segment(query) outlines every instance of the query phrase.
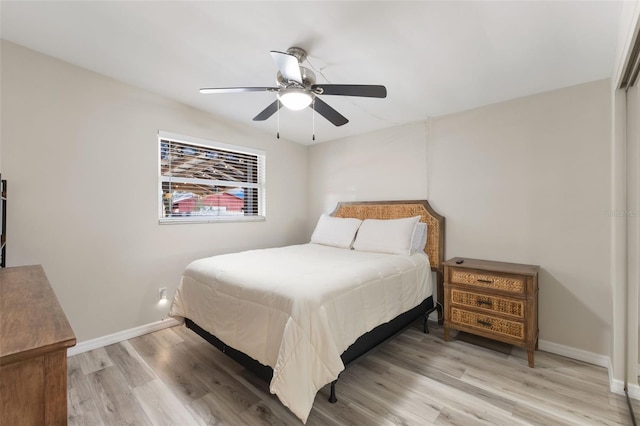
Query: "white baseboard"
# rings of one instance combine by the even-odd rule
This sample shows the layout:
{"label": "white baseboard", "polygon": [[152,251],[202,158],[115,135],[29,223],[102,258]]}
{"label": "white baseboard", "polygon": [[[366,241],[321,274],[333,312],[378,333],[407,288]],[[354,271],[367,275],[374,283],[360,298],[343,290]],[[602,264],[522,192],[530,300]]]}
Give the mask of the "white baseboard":
{"label": "white baseboard", "polygon": [[610,364],[610,358],[607,356],[586,351],[543,340],[539,340],[539,349],[548,352],[585,362],[607,368],[611,371]]}
{"label": "white baseboard", "polygon": [[72,347],[67,350],[67,356],[71,356],[106,346],[156,331],[174,326],[179,324],[179,322],[171,317],[163,320],[158,321],[115,333],[78,343],[76,346]]}
{"label": "white baseboard", "polygon": [[[574,348],[543,340],[539,340],[539,349],[548,352],[596,365],[602,367],[607,368],[609,377],[609,388],[611,392],[625,396],[625,383],[621,380],[614,379],[612,375],[613,369],[610,357]],[[640,385],[628,384],[627,389],[628,393],[631,398],[640,400]],[[640,372],[640,364],[637,371]]]}
{"label": "white baseboard", "polygon": [[[610,391],[617,394],[625,395],[624,386],[624,382],[620,380],[612,379],[610,377]],[[640,400],[640,385],[628,385],[627,388],[629,397],[633,399]]]}
{"label": "white baseboard", "polygon": [[640,400],[640,386],[638,385],[629,385],[628,388],[628,392],[630,397],[637,400]]}
{"label": "white baseboard", "polygon": [[[616,394],[625,395],[625,386],[624,381],[612,378],[612,374],[613,368],[611,363],[609,360],[608,369],[609,375],[610,391]],[[640,386],[636,384],[628,384],[627,389],[629,397],[640,401]]]}
{"label": "white baseboard", "polygon": [[607,366],[608,370],[610,390],[611,392],[622,395],[625,395],[624,389],[625,385],[623,380],[614,379],[612,375],[613,371],[613,367],[610,358]]}

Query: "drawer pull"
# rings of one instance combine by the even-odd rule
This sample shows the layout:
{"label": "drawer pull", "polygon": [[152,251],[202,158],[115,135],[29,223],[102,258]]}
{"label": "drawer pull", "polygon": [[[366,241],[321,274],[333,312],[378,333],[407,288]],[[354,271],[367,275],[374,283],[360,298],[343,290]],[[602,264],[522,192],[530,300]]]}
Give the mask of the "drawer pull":
{"label": "drawer pull", "polygon": [[482,305],[487,305],[488,307],[492,307],[492,302],[489,298],[489,300],[485,300],[478,298],[477,299],[477,303],[479,306]]}
{"label": "drawer pull", "polygon": [[477,282],[486,283],[488,284],[493,283],[493,280],[479,279],[477,279]]}
{"label": "drawer pull", "polygon": [[488,327],[492,327],[493,324],[491,322],[485,321],[478,319],[476,320],[478,324]]}

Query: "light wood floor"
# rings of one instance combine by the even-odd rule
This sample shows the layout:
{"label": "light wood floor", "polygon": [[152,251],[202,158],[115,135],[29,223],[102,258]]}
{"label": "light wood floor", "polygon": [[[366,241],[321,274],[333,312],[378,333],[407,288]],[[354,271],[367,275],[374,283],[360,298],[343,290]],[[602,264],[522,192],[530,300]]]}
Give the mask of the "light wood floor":
{"label": "light wood floor", "polygon": [[[343,372],[337,386],[337,404],[328,404],[328,386],[318,393],[307,425],[577,425],[630,425],[631,421],[625,398],[608,392],[608,374],[606,369],[543,352],[537,350],[534,370],[527,367],[525,351],[462,334],[450,342],[443,342],[441,326],[431,325],[432,334],[424,335],[417,324]],[[71,357],[68,362],[69,425],[298,425],[302,423],[268,392],[268,386],[189,330],[178,326]],[[640,403],[633,406],[636,414],[640,413]],[[494,347],[489,349],[478,344]]]}

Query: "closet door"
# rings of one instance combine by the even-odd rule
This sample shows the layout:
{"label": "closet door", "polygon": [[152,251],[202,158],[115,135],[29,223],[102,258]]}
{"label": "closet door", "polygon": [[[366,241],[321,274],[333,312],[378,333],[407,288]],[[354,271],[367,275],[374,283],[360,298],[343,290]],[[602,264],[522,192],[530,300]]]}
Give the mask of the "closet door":
{"label": "closet door", "polygon": [[[627,90],[627,120],[628,160],[629,188],[628,237],[629,261],[628,270],[629,286],[635,288],[638,295],[635,301],[635,306],[628,306],[637,313],[640,306],[640,192],[640,83],[636,80],[635,84]],[[637,361],[634,365],[628,365],[629,371],[636,371],[635,375],[637,379],[636,386],[640,381],[640,372],[638,366],[640,366],[640,315],[636,314],[638,323],[636,331],[637,335],[636,340],[638,346],[636,355]]]}
{"label": "closet door", "polygon": [[2,180],[0,175],[0,268],[4,268],[6,265],[6,225],[7,189],[7,184],[6,180]]}

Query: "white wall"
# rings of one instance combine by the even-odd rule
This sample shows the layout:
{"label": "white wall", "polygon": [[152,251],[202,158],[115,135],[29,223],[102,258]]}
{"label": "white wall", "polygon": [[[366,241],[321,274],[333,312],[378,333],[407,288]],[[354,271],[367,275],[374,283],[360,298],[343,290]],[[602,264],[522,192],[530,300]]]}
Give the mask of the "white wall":
{"label": "white wall", "polygon": [[368,134],[342,139],[311,146],[309,161],[309,190],[310,232],[321,214],[331,212],[339,201],[423,199],[427,197],[426,148],[426,136],[427,128],[425,123],[415,123],[410,125],[395,127]]}
{"label": "white wall", "polygon": [[[211,115],[4,41],[1,45],[1,103],[2,177],[9,180],[8,227],[8,265],[42,264],[79,340],[84,341],[166,318],[168,306],[157,306],[157,288],[166,286],[172,294],[187,263],[199,257],[252,248],[300,243],[307,239],[307,147],[224,124]],[[267,155],[267,222],[170,225],[158,225],[157,130],[166,131],[265,150]]]}
{"label": "white wall", "polygon": [[429,151],[431,169],[430,194],[438,203],[447,219],[447,250],[449,256],[474,257],[540,265],[539,290],[539,326],[541,339],[598,354],[608,354],[611,319],[610,305],[611,295],[608,282],[609,262],[609,217],[605,214],[609,204],[609,151],[610,119],[609,80],[576,86],[478,109],[433,120]]}
{"label": "white wall", "polygon": [[598,354],[608,354],[611,322],[611,291],[608,283],[609,263],[609,219],[605,213],[609,205],[609,154],[610,120],[609,81],[598,81],[430,120],[428,125],[416,124],[311,147],[309,155],[310,185],[309,228],[321,212],[330,210],[337,200],[399,199],[428,197],[434,208],[446,217],[446,257],[461,256],[541,265],[540,286],[540,339]]}

